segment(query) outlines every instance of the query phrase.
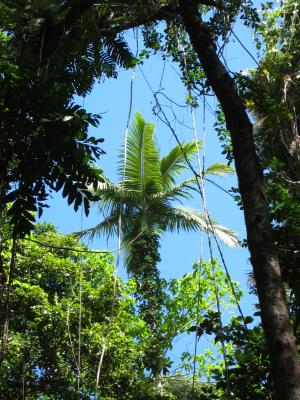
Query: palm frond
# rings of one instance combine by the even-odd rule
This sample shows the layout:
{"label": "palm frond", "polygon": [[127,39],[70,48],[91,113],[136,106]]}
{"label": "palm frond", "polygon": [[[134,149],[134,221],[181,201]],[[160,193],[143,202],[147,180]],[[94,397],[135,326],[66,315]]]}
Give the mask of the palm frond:
{"label": "palm frond", "polygon": [[122,194],[119,186],[110,182],[107,178],[103,178],[103,182],[98,182],[96,190],[92,190],[93,194],[97,195],[99,197],[98,206],[100,213],[107,215],[114,214],[119,212],[121,201]]}
{"label": "palm frond", "polygon": [[173,207],[165,220],[165,229],[172,231],[178,231],[182,230],[187,231],[193,230],[195,231],[199,229],[204,231],[208,233],[214,233],[222,241],[229,247],[236,247],[238,244],[238,240],[236,234],[231,230],[215,222],[211,217],[207,218],[205,214],[196,209],[185,207]]}
{"label": "palm frond", "polygon": [[210,174],[222,177],[226,176],[227,173],[231,174],[235,173],[235,169],[230,166],[220,163],[214,163],[204,170],[204,175],[209,174]]}
{"label": "palm frond", "polygon": [[150,123],[146,123],[142,116],[137,112],[133,125],[132,125],[128,136],[126,165],[125,166],[124,151],[122,151],[121,158],[121,166],[118,171],[122,175],[124,171],[124,189],[129,190],[139,191],[142,193],[150,193],[160,189],[161,185],[161,174],[159,166],[159,155],[154,136],[154,125]]}
{"label": "palm frond", "polygon": [[87,237],[91,240],[102,235],[106,236],[107,237],[111,237],[117,235],[117,229],[119,217],[119,214],[110,214],[106,219],[95,226],[95,227],[91,228],[78,232],[75,233],[75,236],[80,238],[83,237]]}
{"label": "palm frond", "polygon": [[122,187],[122,183],[114,184],[108,181],[103,182],[99,182],[97,190],[94,193],[100,197],[99,206],[111,209],[117,206],[119,207],[120,203],[129,205],[130,204],[137,204],[140,199],[140,192],[135,191],[131,190],[127,190]]}
{"label": "palm frond", "polygon": [[184,181],[177,185],[173,186],[169,189],[163,191],[152,196],[156,199],[175,201],[176,200],[181,202],[182,199],[188,199],[192,198],[192,194],[191,191],[198,191],[197,187],[193,186],[196,184],[196,179],[197,178],[193,177]]}
{"label": "palm frond", "polygon": [[175,183],[175,179],[180,173],[188,168],[187,164],[186,159],[191,159],[197,152],[197,148],[201,148],[201,142],[195,143],[197,142],[193,141],[188,143],[184,143],[176,146],[161,160],[160,164],[160,168],[164,185],[167,187],[171,187],[171,185]]}

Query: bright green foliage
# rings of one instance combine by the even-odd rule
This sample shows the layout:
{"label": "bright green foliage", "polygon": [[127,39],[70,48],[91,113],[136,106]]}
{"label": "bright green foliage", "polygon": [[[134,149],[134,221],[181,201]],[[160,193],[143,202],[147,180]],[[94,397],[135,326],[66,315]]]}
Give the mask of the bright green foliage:
{"label": "bright green foliage", "polygon": [[[198,350],[203,343],[207,348],[207,342],[211,342],[212,347],[196,354],[196,377],[201,381],[212,382],[202,388],[203,393],[200,399],[213,398],[222,400],[228,398],[229,392],[235,400],[256,400],[271,399],[271,393],[272,383],[267,348],[261,326],[248,327],[253,321],[253,317],[245,317],[244,322],[241,317],[232,317],[229,323],[221,324],[220,316],[217,310],[215,286],[217,289],[222,310],[231,309],[235,304],[228,280],[215,259],[213,264],[201,261],[195,263],[193,273],[187,274],[182,278],[170,282],[170,290],[173,294],[167,302],[168,313],[165,320],[167,326],[165,330],[170,336],[185,332],[192,325],[198,325],[199,329],[197,336],[199,340]],[[185,374],[193,372],[194,354],[186,351],[182,355],[181,371]],[[241,293],[236,282],[233,282],[237,298],[241,298]],[[223,359],[224,355],[221,342],[225,344],[227,369]],[[185,383],[191,391],[191,383],[188,379]],[[199,313],[196,308],[197,301],[199,305]],[[188,398],[182,393],[183,399]]]}
{"label": "bright green foliage", "polygon": [[[26,398],[73,399],[78,397],[79,331],[80,335],[80,399],[88,399],[95,391],[96,373],[104,339],[110,319],[111,324],[102,366],[98,394],[101,399],[121,399],[150,400],[161,398],[159,394],[162,389],[166,400],[176,400],[178,395],[178,386],[181,381],[180,374],[172,378],[168,375],[162,378],[162,388],[159,384],[161,378],[151,379],[144,369],[152,369],[151,362],[156,362],[155,358],[151,359],[151,351],[156,356],[153,346],[153,327],[149,326],[151,317],[148,307],[134,301],[132,296],[136,295],[138,280],[133,278],[124,284],[117,278],[115,305],[112,314],[113,286],[113,260],[111,255],[82,253],[60,248],[87,249],[69,236],[64,236],[56,232],[52,225],[38,225],[30,238],[47,244],[53,248],[46,248],[27,240],[18,241],[17,258],[14,282],[11,293],[8,349],[0,370],[1,399],[6,400],[22,398],[24,392]],[[200,275],[199,263],[195,264],[192,272],[179,279],[156,281],[163,287],[156,300],[163,303],[160,316],[156,319],[161,358],[157,360],[166,374],[171,361],[165,354],[171,352],[174,340],[187,333],[191,325],[204,320],[207,313],[216,311],[215,291],[212,284],[214,278],[219,288],[220,300],[223,305],[230,301],[231,295],[226,278],[218,265],[214,262],[215,274],[213,279],[211,263],[202,262]],[[8,268],[11,248],[9,239],[4,242],[4,265]],[[211,393],[213,385],[196,385],[196,393]],[[142,280],[144,291],[154,290],[153,281]],[[208,370],[201,366],[196,376],[201,376]],[[191,392],[191,381],[186,380],[184,384]],[[147,236],[144,243],[155,248]],[[148,257],[155,257],[156,253],[151,254],[145,247]],[[147,258],[149,267],[156,260]],[[143,252],[141,247],[137,255]]]}
{"label": "bright green foliage", "polygon": [[[171,280],[169,284],[169,289],[172,295],[167,302],[167,306],[169,312],[165,319],[166,326],[165,331],[170,332],[171,337],[179,333],[186,332],[189,327],[188,324],[192,322],[199,323],[205,318],[204,315],[208,312],[216,312],[216,287],[217,287],[220,303],[224,308],[231,307],[234,302],[227,278],[215,259],[212,263],[199,260],[199,262],[194,263],[192,272],[186,274],[181,278]],[[241,296],[241,292],[236,283],[232,282],[235,288],[235,292],[238,298]],[[197,316],[197,308],[199,308],[199,313]],[[180,308],[181,312],[177,313]]]}
{"label": "bright green foliage", "polygon": [[[229,391],[235,400],[270,400],[273,398],[272,393],[273,384],[270,372],[271,371],[267,347],[264,338],[264,334],[261,326],[257,326],[252,329],[245,329],[242,322],[239,318],[232,318],[230,325],[223,327],[224,338],[226,342],[231,344],[232,350],[228,352],[227,357],[228,373],[224,368],[223,370],[217,369],[213,369],[213,377],[217,382],[217,388]],[[248,317],[250,323],[252,318]]]}
{"label": "bright green foliage", "polygon": [[[77,383],[79,360],[80,359],[80,398],[89,398],[94,393],[98,363],[108,324],[111,318],[111,327],[102,368],[99,392],[102,398],[130,399],[137,388],[135,383],[143,374],[143,367],[139,360],[144,344],[139,344],[136,339],[143,335],[143,322],[133,314],[133,302],[124,285],[117,281],[116,298],[113,315],[111,313],[113,295],[113,259],[110,254],[100,255],[74,252],[66,250],[46,249],[35,243],[25,241],[19,242],[14,284],[11,299],[8,351],[1,366],[1,398],[7,400],[21,398],[23,391],[27,399],[36,399],[40,396],[53,399],[77,399]],[[70,237],[59,235],[50,225],[41,225],[36,228],[34,239],[54,246],[84,249],[79,243]],[[79,331],[80,332],[80,358],[79,356]]]}
{"label": "bright green foliage", "polygon": [[193,386],[193,382],[191,378],[177,374],[177,376],[166,379],[164,387],[166,392],[169,393],[169,400],[189,400],[191,399],[196,400],[206,400],[217,399],[217,392],[214,384],[200,383],[196,381]]}

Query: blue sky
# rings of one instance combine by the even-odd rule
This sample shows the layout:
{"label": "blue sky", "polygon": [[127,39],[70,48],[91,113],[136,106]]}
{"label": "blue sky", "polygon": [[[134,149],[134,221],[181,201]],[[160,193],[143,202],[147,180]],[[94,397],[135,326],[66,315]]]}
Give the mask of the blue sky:
{"label": "blue sky", "polygon": [[[102,114],[102,120],[99,128],[91,130],[91,134],[105,139],[102,147],[106,153],[100,160],[98,164],[112,181],[118,180],[116,175],[119,149],[122,147],[129,106],[130,81],[132,76],[132,71],[119,71],[118,78],[107,80],[96,85],[91,95],[84,99],[78,99],[88,111]],[[178,104],[185,105],[186,91],[181,84],[177,66],[168,62],[165,66],[160,56],[154,56],[147,60],[141,68],[136,70],[133,85],[133,103],[131,121],[136,111],[140,112],[147,121],[153,122],[156,126],[156,136],[162,154],[167,153],[176,143],[171,133],[152,112],[154,104],[153,96],[144,78],[143,73],[155,91],[159,89],[163,69],[165,69],[161,86],[164,93]],[[161,256],[162,260],[159,266],[162,276],[166,278],[174,278],[179,277],[192,270],[192,263],[200,257],[200,234],[196,233],[166,234],[161,239]],[[50,204],[51,208],[45,210],[42,219],[53,223],[60,231],[67,233],[78,231],[95,225],[102,219],[94,207],[89,217],[81,218],[81,212],[75,213],[72,208],[67,206],[67,202],[58,194],[53,196]],[[240,239],[245,238],[245,229],[243,215],[231,197],[210,184],[206,183],[207,202],[209,213],[221,224],[229,227],[239,234]],[[226,262],[233,280],[238,280],[245,294],[241,303],[245,314],[251,314],[256,299],[248,294],[247,283],[248,273],[251,269],[248,251],[242,248],[230,249],[222,246]],[[214,162],[226,162],[221,154],[221,150],[216,133],[213,128],[215,117],[207,106],[206,113],[205,162],[207,166]],[[232,42],[227,47],[224,54],[230,69],[234,71],[255,67],[254,62],[238,43]],[[179,138],[186,141],[193,140],[191,114],[187,108],[173,106],[178,121],[184,122],[184,126],[177,122],[174,127]],[[250,32],[240,24],[236,26],[235,31],[246,46],[255,54]],[[104,237],[91,243],[92,247],[99,249],[112,249],[117,247],[116,239],[107,241]],[[203,138],[203,106],[200,100],[200,107],[195,112],[199,139]],[[236,178],[233,176],[225,178],[215,178],[215,181],[226,189],[236,185]],[[201,200],[198,195],[189,205],[201,209]],[[209,255],[207,243],[204,237],[203,258],[208,259]],[[208,105],[214,110],[216,106],[215,98],[211,98]],[[121,266],[120,275],[126,279],[125,269]],[[167,100],[161,96],[161,103],[168,104]],[[129,40],[134,43],[133,35],[129,33]],[[192,346],[193,340],[192,335],[188,340]],[[214,256],[219,257],[214,248]],[[171,110],[165,107],[166,113]]]}

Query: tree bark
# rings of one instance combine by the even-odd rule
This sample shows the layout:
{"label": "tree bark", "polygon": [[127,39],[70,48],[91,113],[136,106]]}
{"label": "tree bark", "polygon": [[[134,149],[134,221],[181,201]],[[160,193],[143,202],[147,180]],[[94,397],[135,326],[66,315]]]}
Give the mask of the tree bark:
{"label": "tree bark", "polygon": [[295,338],[293,333],[282,283],[280,267],[276,250],[274,244],[271,225],[268,217],[267,204],[264,189],[263,176],[256,152],[253,137],[253,128],[232,79],[217,55],[215,43],[207,25],[203,23],[198,11],[197,1],[191,0],[180,0],[180,9],[184,24],[210,84],[216,95],[221,105],[225,115],[227,127],[231,135],[233,150],[241,197],[243,202],[248,242],[260,304],[262,321],[268,346],[272,368],[272,373],[277,400],[300,400],[300,371]]}
{"label": "tree bark", "polygon": [[131,266],[132,276],[135,280],[137,286],[135,295],[140,314],[146,325],[151,333],[151,339],[150,344],[143,357],[144,367],[149,371],[153,377],[158,377],[167,363],[164,353],[163,333],[161,328],[162,320],[162,310],[164,303],[164,296],[162,284],[157,264],[160,260],[159,249],[159,235],[153,232],[143,232],[141,235],[131,246],[132,261]]}

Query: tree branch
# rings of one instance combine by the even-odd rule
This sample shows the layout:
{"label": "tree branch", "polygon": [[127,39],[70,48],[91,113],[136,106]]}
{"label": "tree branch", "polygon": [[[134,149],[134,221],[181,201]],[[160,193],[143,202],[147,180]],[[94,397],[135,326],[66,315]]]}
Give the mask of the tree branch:
{"label": "tree branch", "polygon": [[[42,64],[46,64],[53,55],[57,49],[61,40],[65,33],[71,29],[82,15],[91,8],[94,4],[98,6],[104,5],[108,6],[110,4],[105,1],[87,0],[70,0],[62,6],[61,11],[64,12],[68,9],[63,20],[55,25],[51,20],[46,24],[43,41],[42,56],[40,62]],[[179,8],[172,0],[170,3],[162,6],[158,9],[151,11],[151,9],[145,10],[144,13],[130,21],[125,21],[113,27],[111,26],[112,18],[108,18],[105,20],[98,18],[98,28],[103,35],[113,35],[117,33],[156,21],[167,20],[179,15]],[[224,10],[226,8],[222,2],[217,0],[203,0],[199,1],[195,1],[195,5],[201,4]],[[122,0],[115,0],[115,3],[119,4],[120,6],[125,4]]]}
{"label": "tree branch", "polygon": [[60,23],[54,24],[52,20],[48,20],[45,26],[44,36],[43,41],[43,46],[40,63],[43,64],[47,63],[49,59],[53,56],[59,45],[60,41],[64,35],[66,31],[70,30],[82,15],[92,7],[94,3],[94,0],[73,0],[64,5],[61,11],[64,11],[68,6],[70,6],[69,10],[66,14],[64,19]]}
{"label": "tree branch", "polygon": [[139,26],[148,24],[157,21],[168,20],[175,17],[179,15],[179,8],[175,5],[174,4],[163,6],[157,10],[150,11],[146,12],[131,20],[122,22],[117,25],[112,27],[113,20],[108,18],[99,18],[97,22],[99,30],[104,36],[116,34],[126,30],[135,28]]}
{"label": "tree branch", "polygon": [[208,6],[216,8],[220,10],[225,10],[227,8],[223,3],[222,1],[210,0],[199,0],[195,1],[197,4],[198,6],[199,4]]}

